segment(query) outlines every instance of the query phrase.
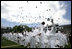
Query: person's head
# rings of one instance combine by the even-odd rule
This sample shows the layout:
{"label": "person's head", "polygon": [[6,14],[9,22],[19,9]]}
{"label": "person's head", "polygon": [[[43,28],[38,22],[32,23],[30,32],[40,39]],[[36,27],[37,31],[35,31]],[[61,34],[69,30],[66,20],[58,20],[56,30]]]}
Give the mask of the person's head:
{"label": "person's head", "polygon": [[41,34],[42,33],[37,34],[40,36]]}
{"label": "person's head", "polygon": [[61,29],[61,33],[64,33],[63,29],[62,31]]}
{"label": "person's head", "polygon": [[58,30],[56,30],[56,33],[58,33]]}
{"label": "person's head", "polygon": [[47,21],[50,21],[50,18],[48,18]]}
{"label": "person's head", "polygon": [[48,30],[51,31],[52,26],[50,26],[52,25],[48,26]]}
{"label": "person's head", "polygon": [[53,19],[51,19],[52,24],[53,23]]}
{"label": "person's head", "polygon": [[36,37],[34,36],[33,36],[34,38]]}

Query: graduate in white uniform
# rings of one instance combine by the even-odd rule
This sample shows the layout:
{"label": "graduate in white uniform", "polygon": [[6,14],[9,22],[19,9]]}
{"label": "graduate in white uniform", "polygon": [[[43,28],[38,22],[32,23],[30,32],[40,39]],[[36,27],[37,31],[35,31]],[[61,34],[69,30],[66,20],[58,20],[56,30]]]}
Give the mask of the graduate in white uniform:
{"label": "graduate in white uniform", "polygon": [[32,48],[36,48],[35,43],[36,43],[35,36],[32,36],[30,40],[30,47]]}

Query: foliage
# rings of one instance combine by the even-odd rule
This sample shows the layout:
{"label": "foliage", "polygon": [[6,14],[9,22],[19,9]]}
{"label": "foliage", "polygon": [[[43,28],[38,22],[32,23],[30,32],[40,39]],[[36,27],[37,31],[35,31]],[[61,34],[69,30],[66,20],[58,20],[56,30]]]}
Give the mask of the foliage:
{"label": "foliage", "polygon": [[[18,26],[14,26],[12,30],[11,31],[15,32],[19,32],[28,31],[28,32],[32,30],[33,29],[25,25],[20,25]],[[23,29],[23,27],[24,27],[24,28]]]}
{"label": "foliage", "polygon": [[65,45],[64,48],[71,48],[71,43],[69,41],[68,45]]}

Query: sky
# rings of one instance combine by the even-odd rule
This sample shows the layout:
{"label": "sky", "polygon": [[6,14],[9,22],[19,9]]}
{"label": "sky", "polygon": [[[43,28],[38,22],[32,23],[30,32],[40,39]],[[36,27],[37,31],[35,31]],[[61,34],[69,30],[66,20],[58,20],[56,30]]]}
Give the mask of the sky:
{"label": "sky", "polygon": [[8,26],[12,27],[16,25],[21,25],[19,24],[27,25],[31,27],[32,26],[37,26],[43,21],[48,22],[46,21],[47,19],[45,18],[50,18],[54,19],[54,23],[59,23],[57,24],[62,25],[71,24],[71,1],[1,1],[1,26]]}

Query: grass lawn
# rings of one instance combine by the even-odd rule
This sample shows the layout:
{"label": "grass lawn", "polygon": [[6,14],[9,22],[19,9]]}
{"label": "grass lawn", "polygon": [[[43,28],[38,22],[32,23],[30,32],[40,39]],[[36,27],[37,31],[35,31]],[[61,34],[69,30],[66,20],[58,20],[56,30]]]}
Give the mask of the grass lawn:
{"label": "grass lawn", "polygon": [[20,45],[12,41],[8,40],[3,37],[1,37],[1,48],[27,48],[22,45]]}
{"label": "grass lawn", "polygon": [[28,48],[23,46],[24,45],[19,45],[19,46],[7,47],[8,48]]}

